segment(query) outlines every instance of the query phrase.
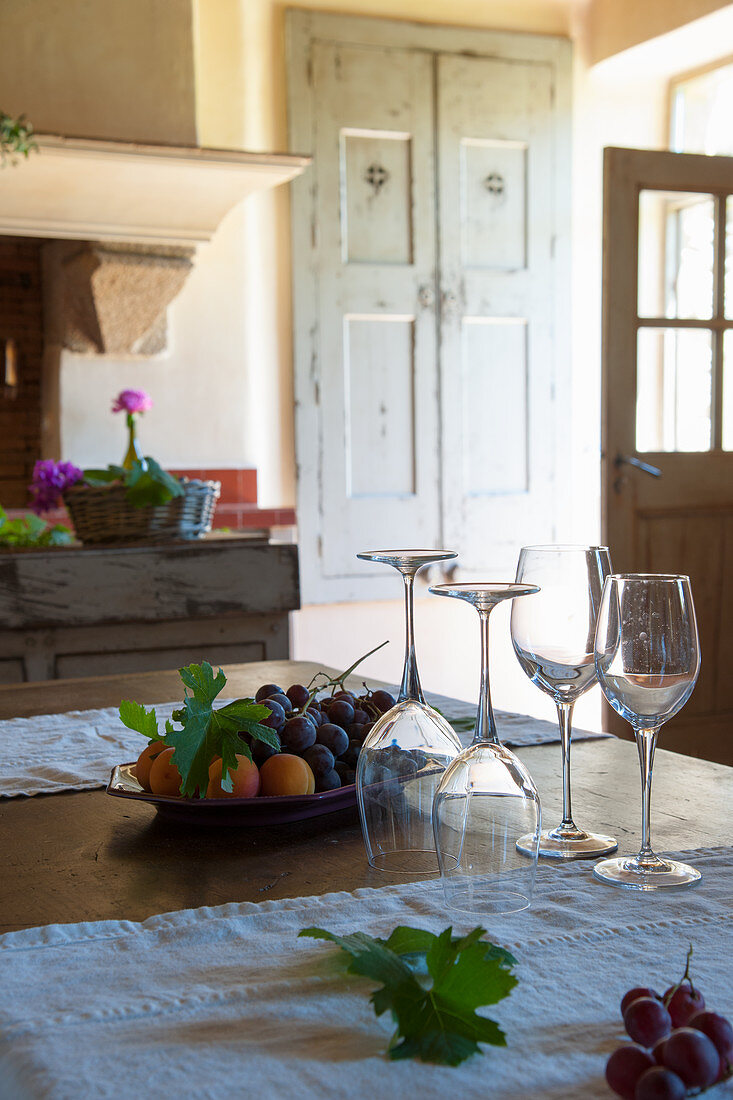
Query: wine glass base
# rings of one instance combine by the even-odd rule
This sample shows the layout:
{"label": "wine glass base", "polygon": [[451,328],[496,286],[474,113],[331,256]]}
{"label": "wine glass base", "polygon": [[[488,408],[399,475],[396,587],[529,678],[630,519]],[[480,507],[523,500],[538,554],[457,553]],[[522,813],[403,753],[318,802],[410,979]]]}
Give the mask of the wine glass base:
{"label": "wine glass base", "polygon": [[450,909],[479,916],[508,915],[529,908],[532,899],[521,892],[504,889],[497,885],[496,880],[482,886],[470,882],[455,886],[444,883],[444,892],[446,905]]}
{"label": "wine glass base", "polygon": [[[567,860],[594,858],[617,851],[618,843],[615,838],[600,834],[591,834],[580,832],[573,838],[561,838],[553,835],[552,831],[545,831],[540,834],[539,856],[546,859]],[[516,844],[517,850],[526,855],[533,855],[536,839],[534,835],[528,834],[519,838]]]}
{"label": "wine glass base", "polygon": [[645,891],[661,888],[677,888],[695,885],[702,877],[700,872],[686,864],[671,860],[660,859],[653,869],[648,867],[644,868],[639,866],[636,857],[625,856],[602,861],[593,868],[594,876],[604,883],[624,888]]}
{"label": "wine glass base", "polygon": [[408,876],[412,878],[420,876],[437,876],[439,870],[437,854],[435,850],[402,849],[374,853],[368,857],[369,865],[377,870],[398,875]]}

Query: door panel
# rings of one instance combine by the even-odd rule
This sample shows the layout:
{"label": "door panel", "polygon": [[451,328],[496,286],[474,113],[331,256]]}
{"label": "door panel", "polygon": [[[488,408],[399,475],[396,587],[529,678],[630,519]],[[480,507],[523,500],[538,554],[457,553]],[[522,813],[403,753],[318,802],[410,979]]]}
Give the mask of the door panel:
{"label": "door panel", "polygon": [[[640,150],[606,149],[604,190],[603,481],[603,522],[615,569],[620,572],[669,572],[690,575],[701,641],[702,662],[699,682],[688,704],[661,732],[663,747],[733,764],[733,694],[730,671],[733,654],[733,452],[725,446],[723,409],[725,349],[733,322],[725,316],[726,285],[733,276],[727,269],[725,254],[727,195],[733,192],[733,159]],[[629,726],[608,708],[607,724],[622,736],[630,736]],[[658,476],[623,461],[628,458],[646,463]]]}
{"label": "door panel", "polygon": [[385,539],[393,544],[432,546],[439,534],[435,316],[430,305],[435,269],[432,97],[432,60],[427,54],[403,50],[363,48],[318,43],[314,50],[314,79],[323,103],[316,134],[315,162],[320,265],[320,428],[322,453],[320,515],[322,569],[325,578],[356,578],[366,570],[354,555]]}
{"label": "door panel", "polygon": [[441,323],[441,372],[445,539],[461,553],[461,566],[471,573],[493,569],[513,572],[521,544],[553,540],[555,479],[553,363],[554,288],[553,239],[555,216],[551,180],[554,162],[553,71],[550,65],[442,55],[438,58],[438,152],[442,310]]}

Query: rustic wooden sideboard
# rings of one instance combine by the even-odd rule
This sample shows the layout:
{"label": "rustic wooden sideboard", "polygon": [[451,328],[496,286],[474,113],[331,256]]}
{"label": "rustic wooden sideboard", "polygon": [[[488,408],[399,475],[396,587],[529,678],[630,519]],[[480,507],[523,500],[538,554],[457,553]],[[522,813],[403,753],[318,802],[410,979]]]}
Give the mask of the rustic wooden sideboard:
{"label": "rustic wooden sideboard", "polygon": [[168,669],[205,658],[219,665],[289,657],[288,613],[300,606],[297,546],[260,539],[211,535],[201,540],[154,545],[62,548],[0,554],[0,684]]}

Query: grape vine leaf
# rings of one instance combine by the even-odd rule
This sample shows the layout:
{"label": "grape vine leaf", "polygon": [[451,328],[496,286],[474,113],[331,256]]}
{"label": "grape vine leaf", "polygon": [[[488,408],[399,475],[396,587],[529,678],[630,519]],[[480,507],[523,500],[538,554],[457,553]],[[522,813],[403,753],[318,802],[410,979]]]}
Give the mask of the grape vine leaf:
{"label": "grape vine leaf", "polygon": [[340,936],[316,927],[303,929],[298,935],[334,942],[352,957],[347,970],[383,983],[370,997],[377,1016],[389,1010],[397,1026],[388,1049],[389,1059],[417,1058],[425,1062],[456,1065],[481,1050],[479,1043],[506,1046],[506,1036],[494,1021],[477,1013],[475,1009],[496,1003],[505,997],[518,982],[509,969],[517,962],[509,952],[481,938],[487,931],[479,926],[463,937],[453,937],[450,927],[438,935],[422,929],[399,926],[386,941],[360,932]]}
{"label": "grape vine leaf", "polygon": [[119,715],[125,726],[146,736],[151,740],[159,740],[157,716],[153,708],[147,710],[141,704],[128,700],[123,700],[119,707]]}
{"label": "grape vine leaf", "polygon": [[[183,727],[176,730],[169,720],[165,725],[164,744],[175,749],[172,760],[182,776],[181,794],[191,797],[205,797],[208,783],[208,768],[215,756],[222,759],[222,787],[226,792],[233,789],[231,771],[237,768],[236,754],[252,757],[249,746],[240,734],[245,733],[279,750],[279,740],[273,730],[261,724],[260,720],[270,714],[269,707],[249,699],[240,699],[214,710],[213,703],[227,682],[222,669],[215,675],[210,664],[204,660],[200,665],[193,664],[178,670],[184,685],[185,697],[181,708],[173,712],[173,719]],[[153,709],[147,711],[140,704],[124,701],[120,706],[120,716],[125,725],[151,738],[158,738],[157,718]]]}

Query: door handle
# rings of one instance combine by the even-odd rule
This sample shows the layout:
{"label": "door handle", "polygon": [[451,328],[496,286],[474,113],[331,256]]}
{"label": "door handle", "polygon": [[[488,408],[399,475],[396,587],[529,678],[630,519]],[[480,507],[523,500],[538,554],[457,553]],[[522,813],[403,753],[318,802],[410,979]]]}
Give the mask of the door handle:
{"label": "door handle", "polygon": [[657,478],[662,477],[662,470],[633,456],[629,456],[618,454],[614,461],[614,466],[618,469],[624,465],[628,465],[645,473],[650,476]]}

